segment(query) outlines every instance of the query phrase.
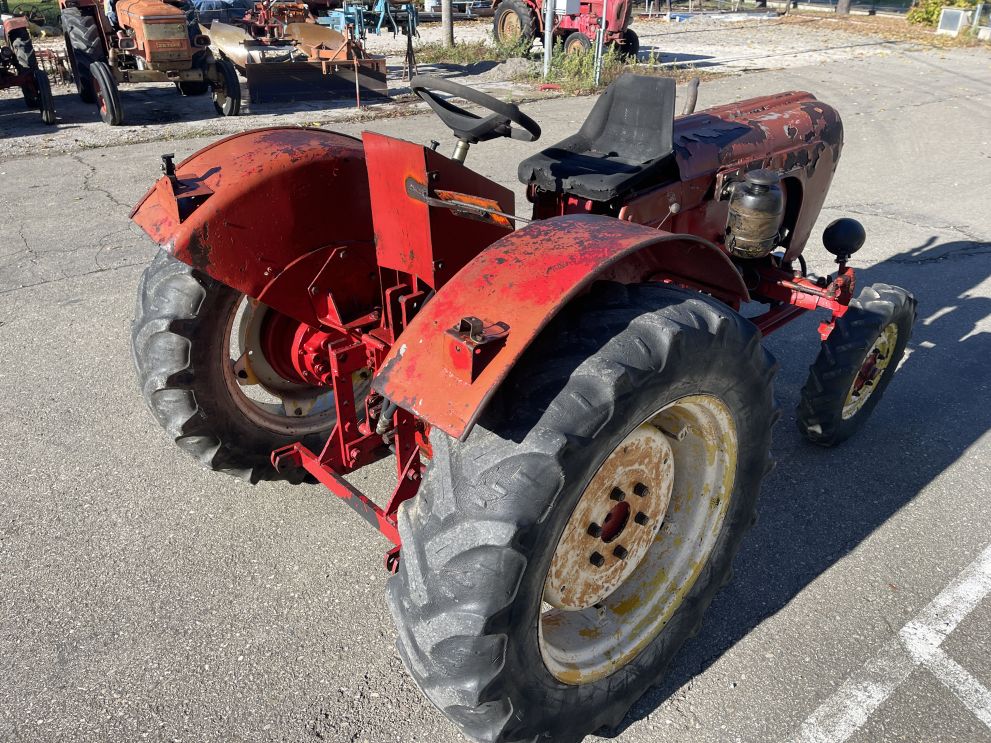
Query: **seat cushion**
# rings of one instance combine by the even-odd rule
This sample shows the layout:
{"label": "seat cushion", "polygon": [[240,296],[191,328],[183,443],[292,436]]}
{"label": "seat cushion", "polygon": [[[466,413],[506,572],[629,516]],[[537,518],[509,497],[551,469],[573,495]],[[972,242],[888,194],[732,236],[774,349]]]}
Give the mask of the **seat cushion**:
{"label": "seat cushion", "polygon": [[674,114],[675,84],[673,79],[625,74],[610,85],[593,107],[579,132],[523,161],[517,170],[520,180],[544,190],[566,193],[598,201],[608,201],[637,187],[656,175],[659,169],[667,169],[673,165],[672,135]]}

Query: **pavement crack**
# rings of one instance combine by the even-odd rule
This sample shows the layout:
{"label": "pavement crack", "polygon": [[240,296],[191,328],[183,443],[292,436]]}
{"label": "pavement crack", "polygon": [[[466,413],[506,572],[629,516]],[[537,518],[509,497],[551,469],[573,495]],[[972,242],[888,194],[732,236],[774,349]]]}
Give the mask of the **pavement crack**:
{"label": "pavement crack", "polygon": [[143,263],[125,263],[120,265],[96,269],[66,276],[62,276],[43,281],[18,286],[5,289],[0,289],[0,296],[2,296],[16,292],[40,287],[68,280],[72,280],[87,276],[129,268],[139,267],[144,264]]}
{"label": "pavement crack", "polygon": [[830,210],[859,215],[880,217],[923,229],[941,231],[953,231],[965,237],[975,243],[981,243],[986,241],[968,227],[947,222],[934,223],[915,220],[901,213],[891,206],[886,204],[879,204],[867,203],[856,205],[840,205],[825,207]]}
{"label": "pavement crack", "polygon": [[83,192],[92,191],[102,194],[115,205],[130,212],[131,206],[122,202],[108,190],[93,184],[92,180],[98,171],[95,166],[83,160],[80,155],[71,152],[68,157],[87,169],[83,177]]}

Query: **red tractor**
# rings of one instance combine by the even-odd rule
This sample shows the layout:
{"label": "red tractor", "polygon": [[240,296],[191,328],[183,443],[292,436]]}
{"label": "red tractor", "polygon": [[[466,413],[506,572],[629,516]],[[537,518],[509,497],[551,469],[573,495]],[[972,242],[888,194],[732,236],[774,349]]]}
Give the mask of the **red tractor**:
{"label": "red tractor", "polygon": [[20,86],[26,107],[40,111],[43,123],[51,125],[57,123],[53,97],[49,80],[46,73],[40,69],[30,36],[28,19],[21,15],[10,14],[7,0],[0,0],[0,24],[2,28],[0,42],[0,89]]}
{"label": "red tractor", "polygon": [[[585,52],[591,49],[599,29],[603,28],[605,44],[614,44],[623,56],[636,58],[639,48],[639,37],[629,26],[632,9],[631,0],[556,0],[553,34],[556,41],[561,41],[566,54]],[[495,40],[500,44],[530,48],[535,37],[544,38],[545,16],[542,0],[498,0],[493,9],[493,27]]]}
{"label": "red tractor", "polygon": [[[520,109],[448,80],[418,76],[411,83],[458,139],[453,158],[421,145],[369,132],[359,139],[320,129],[271,127],[223,139],[176,165],[165,155],[163,175],[132,212],[133,219],[162,249],[140,280],[132,350],[146,403],[174,442],[209,468],[249,479],[317,480],[387,538],[388,597],[406,667],[431,701],[472,739],[577,741],[598,727],[616,725],[698,627],[754,517],[762,477],[769,471],[775,364],[761,337],[810,311],[824,311],[817,341],[822,344],[797,408],[803,435],[823,447],[838,444],[864,425],[892,378],[912,331],[916,302],[907,291],[880,283],[856,291],[849,258],[866,240],[859,222],[840,218],[826,229],[823,242],[838,264],[833,276],[811,276],[802,257],[840,157],[844,132],[837,112],[808,93],[788,92],[674,117],[674,81],[626,74],[606,89],[577,133],[523,161],[518,170],[533,208],[530,218],[515,214],[513,192],[464,166],[470,146],[498,137],[536,141],[541,128]],[[377,504],[345,476],[382,457],[393,457],[397,481],[387,502]],[[476,116],[447,96],[464,98],[487,112]]]}
{"label": "red tractor", "polygon": [[59,0],[67,55],[80,99],[87,103],[96,103],[102,120],[109,125],[121,125],[124,118],[118,87],[119,83],[172,82],[182,96],[198,96],[211,92],[215,111],[221,116],[236,116],[240,111],[241,95],[237,73],[230,61],[214,57],[209,47],[211,38],[199,32],[191,6],[184,0],[117,0],[113,3],[114,19],[105,14],[102,0]]}

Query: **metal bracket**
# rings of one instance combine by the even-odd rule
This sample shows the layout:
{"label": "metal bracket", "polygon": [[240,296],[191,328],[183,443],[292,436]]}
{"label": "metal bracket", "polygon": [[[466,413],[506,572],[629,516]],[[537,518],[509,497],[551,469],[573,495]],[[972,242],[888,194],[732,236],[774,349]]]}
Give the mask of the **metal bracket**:
{"label": "metal bracket", "polygon": [[473,316],[465,316],[452,328],[446,330],[446,344],[452,370],[466,382],[472,383],[503,346],[509,331],[509,325],[499,321],[486,327],[480,318]]}

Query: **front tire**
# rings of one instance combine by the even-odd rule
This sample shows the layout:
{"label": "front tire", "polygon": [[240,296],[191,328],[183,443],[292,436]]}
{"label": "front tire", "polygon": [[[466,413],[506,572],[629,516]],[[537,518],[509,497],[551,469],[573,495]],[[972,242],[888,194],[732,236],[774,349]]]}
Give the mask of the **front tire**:
{"label": "front tire", "polygon": [[630,60],[637,61],[640,47],[639,37],[634,30],[627,28],[623,33],[622,43],[620,47],[620,52],[623,57]]}
{"label": "front tire", "polygon": [[56,122],[56,114],[54,102],[49,79],[46,73],[40,70],[35,70],[34,75],[36,85],[38,93],[38,103],[43,123],[53,126]]}
{"label": "front tire", "polygon": [[105,123],[111,126],[117,126],[123,123],[123,117],[118,86],[115,78],[109,66],[104,62],[95,62],[90,65],[90,74],[92,78],[92,84],[101,119]]}
{"label": "front tire", "polygon": [[228,59],[220,59],[215,61],[219,82],[214,84],[212,90],[213,105],[217,113],[222,116],[237,116],[240,110],[241,102],[241,91],[238,76],[233,64]]}
{"label": "front tire", "polygon": [[902,358],[911,335],[916,315],[916,299],[904,289],[884,284],[875,284],[865,288],[857,299],[852,300],[846,314],[836,320],[836,324],[810,369],[806,383],[801,392],[797,421],[800,432],[811,442],[828,447],[834,446],[851,437],[867,420],[882,397]]}
{"label": "front tire", "polygon": [[568,35],[564,42],[564,50],[566,55],[577,54],[582,54],[587,52],[592,49],[592,42],[586,35],[579,31],[575,31]]}
{"label": "front tire", "polygon": [[149,409],[176,444],[209,469],[225,472],[252,482],[273,479],[302,480],[302,472],[277,473],[268,459],[273,450],[299,441],[311,449],[319,451],[335,422],[332,412],[297,419],[281,417],[260,405],[252,406],[239,392],[231,362],[231,334],[238,306],[245,300],[242,294],[161,251],[141,276],[132,331],[132,353],[142,394]]}
{"label": "front tire", "polygon": [[[494,743],[527,740],[578,741],[601,726],[617,726],[632,704],[654,683],[684,641],[698,630],[703,614],[718,588],[729,579],[731,561],[753,519],[760,481],[769,468],[770,431],[776,416],[772,392],[773,363],[752,325],[725,306],[694,292],[655,285],[600,284],[580,305],[554,323],[528,351],[464,443],[432,430],[433,458],[419,495],[399,508],[399,529],[403,545],[399,572],[388,584],[388,601],[399,630],[398,646],[406,667],[431,701],[470,737]],[[617,546],[624,529],[650,528],[646,512],[600,514],[585,527],[585,499],[609,497],[617,503],[644,503],[662,491],[624,482],[614,497],[602,473],[631,471],[609,465],[617,455],[655,466],[659,459],[626,452],[632,437],[650,434],[656,442],[660,426],[672,429],[650,447],[673,450],[675,471],[682,472],[655,527],[664,538],[640,544],[640,561],[610,594],[590,571],[614,569],[616,561],[636,557]],[[685,562],[673,580],[647,598],[630,599],[665,559],[657,544],[679,555],[677,535],[689,550],[696,538],[708,546],[697,562]],[[702,471],[715,473],[708,489],[690,487]],[[572,567],[570,580],[559,582],[561,560]],[[621,617],[636,616],[649,626],[638,630]],[[710,455],[722,468],[706,470]],[[574,543],[596,552],[570,551]]]}

